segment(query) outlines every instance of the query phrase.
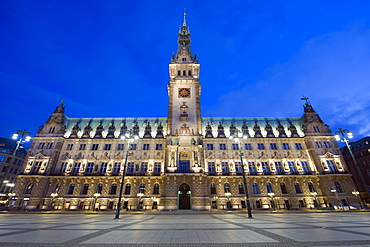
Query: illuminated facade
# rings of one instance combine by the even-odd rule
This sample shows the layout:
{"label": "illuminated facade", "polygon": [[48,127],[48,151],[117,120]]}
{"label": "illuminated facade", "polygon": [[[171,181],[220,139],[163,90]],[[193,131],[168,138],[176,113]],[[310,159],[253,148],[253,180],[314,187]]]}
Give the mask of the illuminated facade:
{"label": "illuminated facade", "polygon": [[[67,118],[63,104],[59,105],[33,139],[33,143],[29,152],[24,172],[19,178],[16,189],[18,199],[14,206],[21,208],[45,208],[81,210],[96,208],[103,210],[117,208],[118,193],[127,144],[121,137],[128,133],[140,137],[132,143],[126,169],[123,194],[123,208],[132,209],[152,209],[167,210],[188,209],[199,210],[222,209],[228,205],[236,210],[246,208],[245,193],[242,178],[242,165],[247,175],[247,188],[249,192],[252,208],[257,209],[269,208],[273,206],[284,209],[299,208],[313,208],[315,204],[312,192],[316,192],[315,198],[321,207],[339,204],[338,197],[344,205],[356,200],[351,193],[354,187],[351,179],[331,131],[307,101],[304,106],[303,117],[287,118],[201,118],[201,85],[199,81],[200,67],[197,58],[191,51],[189,30],[184,15],[184,22],[178,35],[178,51],[172,57],[169,67],[170,80],[167,86],[169,101],[167,118]],[[229,137],[238,135],[239,132],[248,138],[239,143]],[[329,189],[335,185],[338,189],[338,195],[334,195]],[[244,154],[242,164],[239,156],[240,147]]]}

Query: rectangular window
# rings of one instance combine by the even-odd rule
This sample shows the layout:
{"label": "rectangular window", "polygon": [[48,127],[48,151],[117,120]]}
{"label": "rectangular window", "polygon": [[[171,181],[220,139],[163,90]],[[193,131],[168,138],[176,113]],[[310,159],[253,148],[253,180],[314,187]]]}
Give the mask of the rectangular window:
{"label": "rectangular window", "polygon": [[105,150],[110,150],[111,148],[111,144],[105,144],[104,149]]}
{"label": "rectangular window", "polygon": [[98,172],[102,173],[106,173],[108,163],[104,162],[102,164],[101,162],[100,171]]}
{"label": "rectangular window", "polygon": [[248,162],[249,172],[256,172],[256,170],[255,163],[253,162]]}
{"label": "rectangular window", "polygon": [[98,150],[99,146],[99,144],[92,144],[92,146],[91,150]]}
{"label": "rectangular window", "polygon": [[242,172],[242,169],[241,162],[235,162],[235,171],[238,173]]}
{"label": "rectangular window", "polygon": [[269,166],[268,162],[261,162],[263,172],[269,172]]}
{"label": "rectangular window", "polygon": [[208,172],[211,173],[215,173],[216,172],[215,169],[215,162],[208,162]]}
{"label": "rectangular window", "polygon": [[161,171],[161,162],[155,162],[154,165],[154,173],[159,174]]}
{"label": "rectangular window", "polygon": [[52,149],[53,143],[47,143],[46,145],[46,149]]}
{"label": "rectangular window", "polygon": [[134,173],[134,162],[129,162],[127,165],[127,173]]}
{"label": "rectangular window", "polygon": [[320,142],[315,142],[316,148],[322,148],[322,143]]}
{"label": "rectangular window", "polygon": [[61,164],[60,173],[65,173],[66,171],[66,167],[67,169],[68,163],[66,162],[64,162]]}
{"label": "rectangular window", "polygon": [[124,144],[118,144],[117,146],[117,150],[124,150]]}
{"label": "rectangular window", "polygon": [[0,156],[0,162],[3,161],[4,161],[4,156]]}
{"label": "rectangular window", "polygon": [[85,150],[86,148],[86,144],[80,144],[79,150]]}
{"label": "rectangular window", "polygon": [[39,143],[38,148],[39,149],[43,149],[45,144],[46,143]]}
{"label": "rectangular window", "polygon": [[303,171],[308,172],[306,171],[310,171],[309,168],[308,163],[304,161],[302,161],[301,164]]}
{"label": "rectangular window", "polygon": [[302,150],[303,149],[301,143],[295,143],[295,146],[297,150]]}
{"label": "rectangular window", "polygon": [[283,168],[281,162],[275,162],[275,166],[276,172],[283,172]]}
{"label": "rectangular window", "polygon": [[288,143],[283,143],[282,146],[284,150],[289,150],[290,148]]}
{"label": "rectangular window", "polygon": [[143,150],[149,150],[150,146],[150,144],[143,144]]}
{"label": "rectangular window", "polygon": [[115,162],[114,165],[113,169],[113,173],[117,174],[120,173],[121,163],[119,162]]}
{"label": "rectangular window", "polygon": [[314,132],[320,132],[320,130],[318,126],[313,126]]}
{"label": "rectangular window", "polygon": [[141,171],[139,171],[143,174],[147,172],[148,164],[148,162],[142,162],[141,165]]}
{"label": "rectangular window", "polygon": [[156,144],[156,150],[162,150],[163,148],[162,144]]}
{"label": "rectangular window", "polygon": [[87,163],[87,164],[86,168],[85,173],[92,173],[93,172],[94,164],[95,163]]}
{"label": "rectangular window", "polygon": [[207,150],[213,150],[213,144],[207,144],[206,147],[207,145]]}
{"label": "rectangular window", "polygon": [[228,173],[229,171],[229,169],[228,162],[221,162],[222,172],[224,173]]}
{"label": "rectangular window", "polygon": [[220,144],[220,150],[226,150],[226,144]]}
{"label": "rectangular window", "polygon": [[275,150],[277,150],[277,145],[274,143],[270,143],[270,149]]}
{"label": "rectangular window", "polygon": [[136,150],[137,148],[137,144],[131,144],[131,149],[129,150]]}
{"label": "rectangular window", "polygon": [[330,171],[335,172],[336,170],[335,164],[334,164],[333,160],[326,160],[326,162]]}
{"label": "rectangular window", "polygon": [[252,148],[251,144],[247,143],[249,144],[245,144],[245,150],[252,150]]}
{"label": "rectangular window", "polygon": [[326,141],[327,142],[323,142],[324,147],[326,148],[330,148],[330,143]]}
{"label": "rectangular window", "polygon": [[73,148],[73,144],[68,144],[66,148],[66,150],[72,150]]}
{"label": "rectangular window", "polygon": [[74,163],[74,165],[72,169],[72,173],[78,173],[80,169],[81,163]]}
{"label": "rectangular window", "polygon": [[296,168],[294,162],[288,162],[288,165],[290,172],[296,172]]}
{"label": "rectangular window", "polygon": [[232,150],[239,150],[239,145],[237,144],[232,144]]}
{"label": "rectangular window", "polygon": [[258,143],[257,145],[259,150],[264,150],[265,148],[263,143]]}

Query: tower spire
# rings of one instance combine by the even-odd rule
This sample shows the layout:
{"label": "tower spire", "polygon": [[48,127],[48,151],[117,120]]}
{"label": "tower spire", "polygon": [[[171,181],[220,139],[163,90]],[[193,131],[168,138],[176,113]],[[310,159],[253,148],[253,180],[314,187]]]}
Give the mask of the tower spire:
{"label": "tower spire", "polygon": [[178,35],[178,48],[176,54],[176,56],[172,55],[172,62],[197,62],[197,58],[196,56],[192,54],[191,47],[191,40],[190,38],[191,36],[189,28],[187,25],[186,14],[186,9],[184,9],[184,17],[182,25],[180,28]]}
{"label": "tower spire", "polygon": [[186,21],[186,7],[184,10],[184,16],[183,25],[181,26],[187,26]]}

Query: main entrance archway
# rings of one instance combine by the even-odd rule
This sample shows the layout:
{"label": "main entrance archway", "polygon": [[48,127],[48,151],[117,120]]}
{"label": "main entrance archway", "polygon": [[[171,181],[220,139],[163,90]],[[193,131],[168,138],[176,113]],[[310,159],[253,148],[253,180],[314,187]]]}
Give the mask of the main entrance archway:
{"label": "main entrance archway", "polygon": [[188,184],[184,183],[179,186],[178,196],[179,205],[179,209],[191,209],[191,192],[190,187]]}

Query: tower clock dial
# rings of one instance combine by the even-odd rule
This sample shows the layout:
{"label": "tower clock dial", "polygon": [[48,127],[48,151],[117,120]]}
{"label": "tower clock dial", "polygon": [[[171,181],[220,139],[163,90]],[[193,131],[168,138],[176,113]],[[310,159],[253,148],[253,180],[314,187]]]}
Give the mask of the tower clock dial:
{"label": "tower clock dial", "polygon": [[179,98],[190,98],[190,88],[179,88],[178,95]]}

